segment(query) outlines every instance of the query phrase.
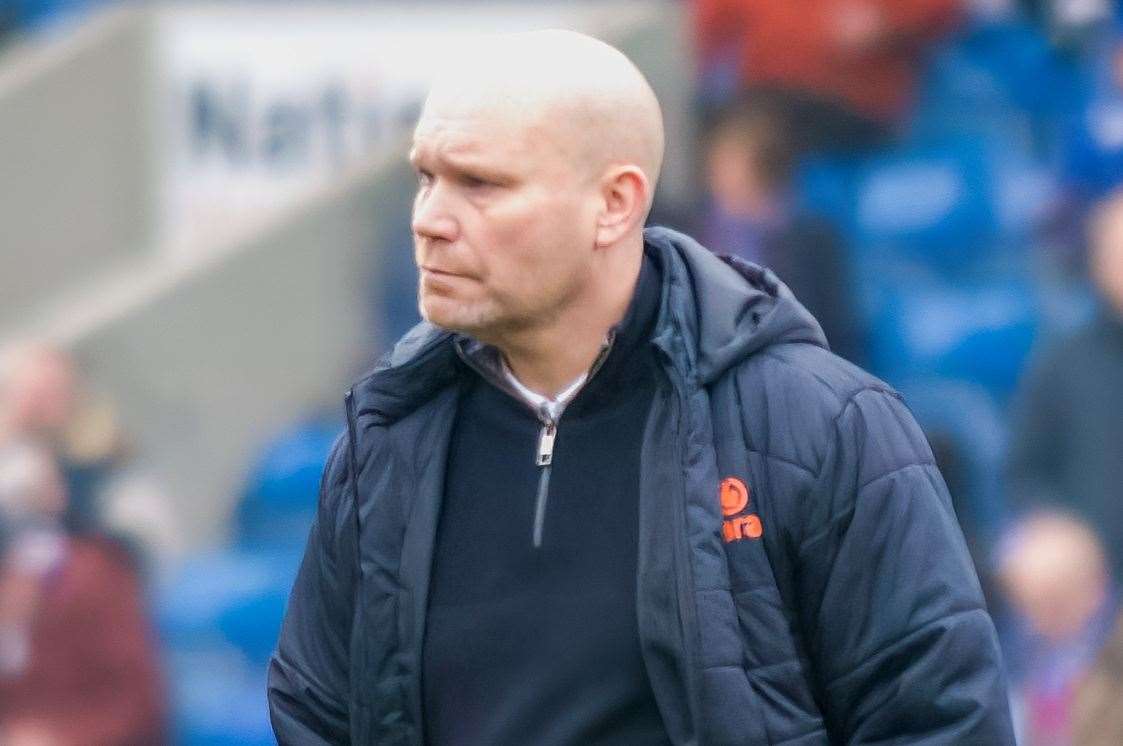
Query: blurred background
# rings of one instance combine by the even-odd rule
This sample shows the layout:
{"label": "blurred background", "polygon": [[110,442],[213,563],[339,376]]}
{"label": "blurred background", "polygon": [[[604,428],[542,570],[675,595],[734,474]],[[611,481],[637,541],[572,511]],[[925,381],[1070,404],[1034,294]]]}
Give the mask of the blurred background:
{"label": "blurred background", "polygon": [[1014,710],[1022,744],[1123,744],[1123,628],[1118,624],[1117,583],[1123,576],[1123,41],[1123,12],[1113,0],[713,0],[523,3],[124,3],[105,0],[0,0],[0,744],[272,744],[265,702],[265,671],[314,509],[322,464],[343,422],[342,393],[417,318],[408,213],[414,181],[405,161],[406,144],[432,67],[472,51],[461,43],[467,32],[563,27],[591,33],[622,48],[652,80],[667,117],[668,157],[652,221],[689,231],[707,245],[772,267],[822,322],[834,350],[897,386],[925,429],[946,477],[1006,651]]}

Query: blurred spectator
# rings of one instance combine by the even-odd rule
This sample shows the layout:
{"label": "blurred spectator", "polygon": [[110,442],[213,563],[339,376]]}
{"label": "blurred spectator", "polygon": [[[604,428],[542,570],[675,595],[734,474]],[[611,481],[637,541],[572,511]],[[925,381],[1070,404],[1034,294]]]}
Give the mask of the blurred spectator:
{"label": "blurred spectator", "polygon": [[704,87],[715,88],[713,81],[732,63],[735,84],[783,110],[800,151],[867,149],[883,142],[910,107],[923,52],[957,25],[960,17],[960,0],[694,0],[694,19]]}
{"label": "blurred spectator", "polygon": [[1081,48],[1073,51],[1079,55],[1072,94],[1052,124],[1052,146],[1055,153],[1058,189],[1040,238],[1048,270],[1054,275],[1051,279],[1070,283],[1083,281],[1087,272],[1089,238],[1085,229],[1085,219],[1090,206],[1102,199],[1123,183],[1123,36],[1117,23],[1103,23],[1094,36],[1084,36]]}
{"label": "blurred spectator", "polygon": [[47,444],[56,453],[68,485],[69,507],[66,524],[79,531],[88,530],[95,521],[95,494],[99,482],[112,467],[116,445],[107,441],[115,437],[116,429],[103,413],[89,413],[81,407],[80,383],[72,359],[63,351],[46,346],[30,346],[17,353],[0,391],[0,442],[30,438]]}
{"label": "blurred spectator", "polygon": [[1123,742],[1123,708],[1119,707],[1123,699],[1123,616],[1118,616],[1112,636],[1102,651],[1096,663],[1079,688],[1074,704],[1074,732],[1073,742],[1079,746],[1117,746]]}
{"label": "blurred spectator", "polygon": [[1102,299],[1099,312],[1093,320],[1070,335],[1047,346],[1031,366],[1022,383],[1015,412],[1009,467],[1009,494],[1012,501],[1027,504],[1066,505],[1104,532],[1113,572],[1123,578],[1123,384],[1123,261],[1123,192],[1118,192],[1097,207],[1091,221],[1092,251],[1091,270]]}
{"label": "blurred spectator", "polygon": [[0,597],[0,742],[7,746],[83,744],[154,744],[162,741],[163,703],[152,637],[144,611],[139,585],[128,561],[114,547],[96,539],[69,537],[59,523],[67,499],[62,478],[48,449],[28,444],[9,445],[0,457]]}
{"label": "blurred spectator", "polygon": [[168,511],[160,490],[138,474],[122,471],[128,462],[128,446],[114,406],[94,393],[81,378],[71,357],[63,351],[44,345],[31,345],[17,352],[0,389],[0,451],[9,443],[29,439],[46,444],[54,453],[65,480],[68,499],[64,524],[72,534],[105,534],[123,529],[125,536],[116,536],[137,549],[138,541],[148,550],[173,550]]}
{"label": "blurred spectator", "polygon": [[834,353],[858,363],[863,353],[840,236],[826,220],[797,211],[792,185],[795,153],[790,133],[775,109],[758,101],[744,101],[727,108],[718,117],[706,142],[705,165],[709,200],[698,234],[705,245],[720,253],[732,254],[773,269],[820,322]]}
{"label": "blurred spectator", "polygon": [[20,436],[53,439],[59,435],[72,415],[76,397],[76,375],[70,359],[61,351],[44,346],[29,346],[15,354],[3,387],[0,402],[0,440]]}
{"label": "blurred spectator", "polygon": [[[1116,605],[1103,548],[1093,531],[1081,520],[1060,512],[1034,512],[1015,525],[1002,543],[999,554],[999,576],[1016,616],[1006,636],[1015,717],[1020,727],[1019,742],[1031,746],[1068,746],[1082,741],[1073,740],[1076,729],[1075,705],[1087,676],[1101,654],[1115,619]],[[1120,743],[1120,732],[1111,743]]]}

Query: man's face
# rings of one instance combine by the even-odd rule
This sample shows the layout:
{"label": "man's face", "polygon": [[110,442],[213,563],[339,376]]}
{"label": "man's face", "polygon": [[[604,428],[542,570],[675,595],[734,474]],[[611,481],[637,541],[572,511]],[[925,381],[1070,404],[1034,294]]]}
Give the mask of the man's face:
{"label": "man's face", "polygon": [[596,183],[567,148],[556,127],[501,106],[483,106],[436,94],[429,99],[417,126],[410,158],[419,178],[412,219],[416,261],[420,271],[419,305],[422,316],[434,324],[493,343],[507,334],[546,324],[570,303],[577,302],[590,277],[594,243]]}

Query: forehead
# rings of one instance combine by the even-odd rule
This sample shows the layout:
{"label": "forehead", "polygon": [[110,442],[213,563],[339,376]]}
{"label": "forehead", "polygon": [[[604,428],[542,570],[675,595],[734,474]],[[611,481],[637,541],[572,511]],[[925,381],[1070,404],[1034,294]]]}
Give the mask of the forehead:
{"label": "forehead", "polygon": [[511,159],[509,165],[513,167],[558,154],[561,145],[558,128],[551,125],[546,106],[542,102],[503,91],[464,91],[434,89],[427,98],[414,132],[412,156],[416,159],[438,157],[454,159]]}

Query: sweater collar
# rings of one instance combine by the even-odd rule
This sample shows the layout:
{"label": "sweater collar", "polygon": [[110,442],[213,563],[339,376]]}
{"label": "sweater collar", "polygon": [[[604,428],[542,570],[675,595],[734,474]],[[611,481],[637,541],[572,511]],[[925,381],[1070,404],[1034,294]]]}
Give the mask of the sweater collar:
{"label": "sweater collar", "polygon": [[[555,414],[555,419],[572,400],[575,409],[600,402],[603,394],[614,392],[641,372],[642,368],[631,364],[638,347],[650,339],[660,300],[660,277],[654,261],[645,251],[632,298],[622,320],[609,329],[600,353]],[[516,398],[527,403],[536,411],[540,408],[526,394],[525,388],[512,379],[496,347],[461,336],[455,342],[460,359],[487,381]]]}

